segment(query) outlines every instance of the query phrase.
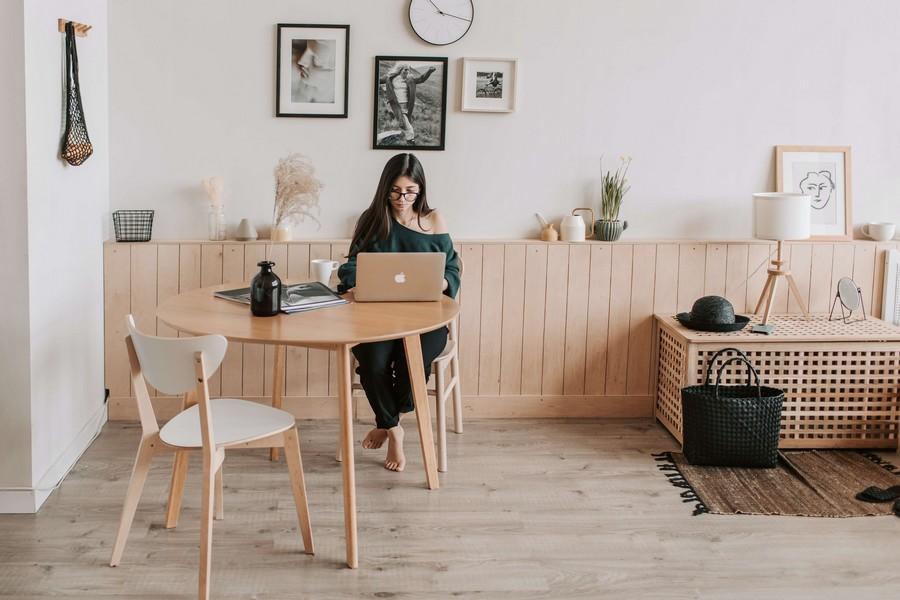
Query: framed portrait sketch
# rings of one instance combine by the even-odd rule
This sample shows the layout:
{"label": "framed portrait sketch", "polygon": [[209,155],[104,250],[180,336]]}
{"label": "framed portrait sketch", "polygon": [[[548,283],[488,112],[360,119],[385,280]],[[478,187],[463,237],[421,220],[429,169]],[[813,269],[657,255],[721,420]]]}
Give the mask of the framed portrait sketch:
{"label": "framed portrait sketch", "polygon": [[277,24],[276,64],[276,117],[323,117],[346,118],[348,102],[349,50],[350,25],[327,25]]}
{"label": "framed portrait sketch", "polygon": [[850,146],[786,146],[778,145],[776,149],[776,179],[777,191],[802,193],[811,196],[811,238],[816,239],[852,239],[851,159]]}
{"label": "framed portrait sketch", "polygon": [[373,149],[385,149],[444,150],[445,141],[447,80],[447,57],[436,57],[376,56],[375,61],[375,82],[373,128]]}
{"label": "framed portrait sketch", "polygon": [[495,112],[514,112],[516,105],[518,61],[513,59],[463,58],[462,63],[461,110],[466,111]]}

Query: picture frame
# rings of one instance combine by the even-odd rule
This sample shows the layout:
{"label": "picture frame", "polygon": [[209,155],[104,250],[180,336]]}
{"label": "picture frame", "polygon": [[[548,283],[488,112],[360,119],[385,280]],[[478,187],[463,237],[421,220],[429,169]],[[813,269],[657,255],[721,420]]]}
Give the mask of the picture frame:
{"label": "picture frame", "polygon": [[462,111],[511,113],[515,111],[518,86],[518,59],[512,58],[462,58],[462,82],[460,96],[460,107]]}
{"label": "picture frame", "polygon": [[276,55],[276,117],[348,118],[350,25],[325,24],[292,24],[278,23],[277,28]]}
{"label": "picture frame", "polygon": [[811,239],[826,240],[847,240],[852,238],[851,150],[850,146],[824,146],[778,145],[775,149],[776,175],[776,191],[804,193],[812,196]]}
{"label": "picture frame", "polygon": [[432,150],[445,150],[448,57],[393,56],[376,56],[374,67],[374,99],[372,149]]}

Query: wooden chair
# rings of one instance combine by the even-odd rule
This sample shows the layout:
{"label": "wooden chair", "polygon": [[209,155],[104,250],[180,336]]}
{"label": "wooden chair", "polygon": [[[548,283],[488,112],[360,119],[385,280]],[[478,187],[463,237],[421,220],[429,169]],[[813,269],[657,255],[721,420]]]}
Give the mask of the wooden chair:
{"label": "wooden chair", "polygon": [[[234,399],[209,399],[207,379],[220,365],[227,347],[227,340],[221,336],[166,338],[144,335],[136,329],[133,318],[130,314],[127,318],[129,334],[125,339],[130,362],[132,381],[142,428],[142,436],[127,492],[110,563],[112,567],[119,564],[152,459],[158,454],[175,452],[177,458],[187,458],[187,452],[198,451],[202,453],[203,470],[199,578],[199,599],[209,599],[213,510],[217,519],[223,516],[222,487],[222,466],[226,449],[256,447],[284,447],[305,552],[312,555],[314,550],[297,429],[293,414],[254,402]],[[178,395],[191,393],[195,403],[159,428],[145,382],[166,394]]]}
{"label": "wooden chair", "polygon": [[[462,405],[458,356],[458,329],[459,317],[457,316],[450,324],[447,344],[442,352],[432,363],[432,373],[435,379],[435,388],[428,390],[428,395],[436,397],[436,410],[438,453],[438,470],[443,473],[448,471],[447,448],[446,402],[452,395],[453,401],[454,431],[458,434],[463,434]],[[355,392],[364,390],[355,378],[352,388]],[[341,447],[339,442],[335,458],[341,462]],[[352,372],[355,373],[358,365],[356,359],[352,357]],[[461,278],[463,271],[462,257],[458,257]],[[447,372],[449,366],[449,379]]]}

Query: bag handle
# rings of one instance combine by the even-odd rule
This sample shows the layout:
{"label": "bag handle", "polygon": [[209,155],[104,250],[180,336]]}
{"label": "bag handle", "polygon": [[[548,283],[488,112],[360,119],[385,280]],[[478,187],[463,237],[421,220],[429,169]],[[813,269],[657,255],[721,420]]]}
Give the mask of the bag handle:
{"label": "bag handle", "polygon": [[728,351],[732,351],[744,358],[749,364],[749,360],[744,352],[737,348],[731,347],[726,347],[716,352],[713,356],[708,359],[706,371],[703,385],[709,385],[712,367],[719,356]]}
{"label": "bag handle", "polygon": [[752,387],[751,373],[754,378],[757,390],[757,398],[761,399],[761,390],[760,381],[758,373],[746,357],[741,352],[741,356],[732,357],[725,361],[718,370],[715,386],[715,396],[716,400],[719,400],[719,388],[723,372],[730,363],[738,361],[743,363],[748,367],[747,380],[747,387]]}

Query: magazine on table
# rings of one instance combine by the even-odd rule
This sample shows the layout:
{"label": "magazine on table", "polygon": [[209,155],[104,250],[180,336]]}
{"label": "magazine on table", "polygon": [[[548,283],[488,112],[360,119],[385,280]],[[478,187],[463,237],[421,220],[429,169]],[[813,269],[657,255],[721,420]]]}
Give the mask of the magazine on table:
{"label": "magazine on table", "polygon": [[[328,287],[318,282],[306,282],[287,285],[283,283],[281,298],[281,311],[287,313],[301,312],[348,303],[347,302]],[[244,304],[250,305],[250,288],[238,288],[236,289],[219,291],[214,293],[215,297]]]}

